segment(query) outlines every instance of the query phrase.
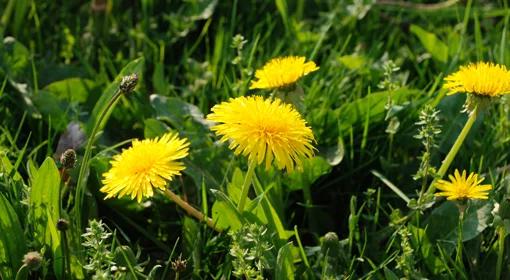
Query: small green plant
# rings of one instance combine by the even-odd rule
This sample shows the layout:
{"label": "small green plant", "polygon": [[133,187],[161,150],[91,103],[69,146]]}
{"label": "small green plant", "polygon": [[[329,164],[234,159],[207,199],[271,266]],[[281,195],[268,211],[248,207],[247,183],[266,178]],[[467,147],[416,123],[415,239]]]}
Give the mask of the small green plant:
{"label": "small green plant", "polygon": [[112,247],[111,239],[112,235],[111,231],[106,226],[102,221],[90,220],[85,232],[82,236],[84,239],[83,244],[87,258],[87,263],[83,267],[95,280],[110,279],[113,277],[112,272],[112,267],[115,267],[114,256],[113,252],[111,251]]}
{"label": "small green plant", "polygon": [[232,240],[229,251],[230,255],[234,258],[232,262],[234,275],[239,278],[250,279],[264,279],[264,270],[272,268],[275,262],[275,257],[272,252],[273,247],[272,242],[273,237],[265,226],[254,224],[245,224],[244,226],[234,233],[230,233]]}

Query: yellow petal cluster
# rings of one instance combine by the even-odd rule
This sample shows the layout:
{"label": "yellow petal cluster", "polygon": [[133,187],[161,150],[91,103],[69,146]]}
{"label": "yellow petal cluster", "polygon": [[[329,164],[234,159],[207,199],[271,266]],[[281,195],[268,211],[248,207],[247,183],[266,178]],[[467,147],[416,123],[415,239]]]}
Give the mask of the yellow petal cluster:
{"label": "yellow petal cluster", "polygon": [[174,176],[180,175],[181,171],[185,169],[184,164],[177,160],[187,157],[189,142],[185,139],[180,139],[176,133],[168,133],[158,138],[141,140],[134,140],[131,147],[123,150],[121,154],[114,156],[111,162],[112,167],[108,172],[104,173],[102,183],[105,185],[99,190],[107,194],[105,198],[129,196],[132,199],[136,198],[139,203],[145,197],[149,197],[153,196],[153,188],[161,189],[165,189],[168,181],[172,180]]}
{"label": "yellow petal cluster", "polygon": [[445,83],[443,87],[449,90],[449,94],[453,94],[461,92],[474,94],[482,96],[495,97],[505,94],[510,93],[510,73],[505,66],[486,62],[477,62],[479,63],[469,64],[466,66],[461,66],[459,70],[445,78]]}
{"label": "yellow petal cluster", "polygon": [[242,154],[248,157],[250,161],[255,161],[258,165],[264,162],[267,169],[273,161],[279,169],[285,169],[291,171],[296,167],[301,170],[303,157],[312,157],[314,150],[312,144],[314,137],[312,131],[292,105],[286,104],[278,99],[265,99],[260,96],[251,96],[249,97],[239,97],[217,105],[212,108],[212,113],[207,116],[208,120],[218,123],[211,128],[216,134],[221,136],[221,142],[230,142],[230,147],[237,154]]}
{"label": "yellow petal cluster", "polygon": [[440,180],[436,183],[436,188],[441,191],[434,194],[437,196],[443,196],[447,197],[447,200],[481,199],[488,199],[488,191],[492,189],[492,185],[488,184],[482,185],[479,184],[484,180],[483,178],[479,179],[477,174],[473,172],[466,178],[466,171],[463,171],[461,175],[458,170],[455,170],[454,175],[449,175],[450,181]]}
{"label": "yellow petal cluster", "polygon": [[305,62],[306,57],[288,56],[286,57],[280,57],[272,59],[265,64],[262,68],[256,71],[255,76],[257,80],[252,82],[249,89],[272,89],[286,87],[294,84],[302,77],[319,69],[313,61]]}

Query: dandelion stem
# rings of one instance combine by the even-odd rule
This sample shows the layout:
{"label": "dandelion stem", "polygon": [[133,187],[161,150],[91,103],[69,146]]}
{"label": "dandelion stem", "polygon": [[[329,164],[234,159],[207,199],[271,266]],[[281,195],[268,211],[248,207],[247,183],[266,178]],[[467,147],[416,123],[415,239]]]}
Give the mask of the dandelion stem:
{"label": "dandelion stem", "polygon": [[463,231],[464,215],[466,210],[466,206],[464,205],[458,205],[459,211],[459,217],[458,234],[456,258],[456,262],[459,268],[463,268],[462,256],[463,246]]}
{"label": "dandelion stem", "polygon": [[165,196],[166,196],[171,200],[173,201],[190,215],[201,221],[204,221],[209,227],[218,232],[221,232],[221,230],[217,228],[214,222],[211,218],[207,217],[201,212],[189,204],[185,201],[179,196],[170,190],[166,188],[163,192]]}
{"label": "dandelion stem", "polygon": [[505,238],[506,234],[505,227],[501,225],[498,229],[498,255],[496,269],[496,278],[494,278],[498,280],[503,278],[501,278],[502,273],[504,254]]}
{"label": "dandelion stem", "polygon": [[475,108],[470,114],[468,119],[453,145],[445,158],[442,163],[437,173],[437,177],[430,184],[428,189],[428,193],[433,193],[435,190],[435,184],[437,180],[442,178],[446,173],[452,162],[458,152],[477,117],[479,112],[478,108]]}
{"label": "dandelion stem", "polygon": [[251,184],[254,171],[256,165],[256,161],[250,161],[247,173],[244,182],[243,182],[241,195],[238,206],[237,210],[242,213],[242,211],[243,211]]}
{"label": "dandelion stem", "polygon": [[118,89],[114,95],[108,103],[100,113],[99,117],[95,123],[91,133],[88,139],[84,154],[80,167],[77,183],[76,190],[76,196],[75,209],[77,216],[75,219],[77,224],[77,230],[81,232],[81,223],[82,221],[80,215],[78,215],[82,209],[83,201],[83,197],[86,187],[85,182],[86,182],[85,178],[88,167],[94,141],[97,134],[105,117],[107,116],[118,100],[124,93],[122,90]]}
{"label": "dandelion stem", "polygon": [[27,275],[28,268],[26,264],[23,264],[18,270],[16,274],[15,280],[21,279],[25,279],[27,278],[26,274]]}

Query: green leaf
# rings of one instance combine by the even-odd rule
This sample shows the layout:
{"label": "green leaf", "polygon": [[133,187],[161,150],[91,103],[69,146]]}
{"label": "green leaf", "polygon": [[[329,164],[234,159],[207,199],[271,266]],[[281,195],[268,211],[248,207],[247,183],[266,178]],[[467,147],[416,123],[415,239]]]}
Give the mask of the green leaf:
{"label": "green leaf", "polygon": [[289,231],[285,230],[282,222],[271,202],[268,198],[266,193],[258,180],[254,180],[253,185],[255,192],[258,196],[263,196],[261,202],[261,206],[264,212],[264,214],[268,221],[268,225],[270,229],[277,233],[280,240],[286,240],[293,235],[293,231]]}
{"label": "green leaf", "polygon": [[21,266],[22,257],[26,252],[25,241],[23,231],[17,215],[8,200],[0,193],[0,279],[14,279],[17,271]]}
{"label": "green leaf", "polygon": [[152,138],[160,136],[170,130],[170,128],[164,123],[158,120],[153,118],[148,118],[150,119],[145,119],[144,124],[144,137],[147,138]]}
{"label": "green leaf", "polygon": [[156,115],[158,119],[162,119],[167,121],[175,127],[181,131],[184,127],[184,123],[189,119],[193,119],[194,123],[200,124],[201,128],[205,130],[208,130],[210,124],[211,123],[204,119],[204,115],[198,107],[194,105],[181,100],[180,98],[172,97],[166,97],[154,94],[150,96],[150,101],[152,106],[156,111]]}
{"label": "green leaf", "polygon": [[419,90],[404,88],[402,88],[392,92],[386,91],[373,93],[349,103],[345,104],[337,110],[336,114],[338,121],[340,124],[339,131],[340,129],[340,135],[344,135],[356,124],[362,124],[368,117],[371,122],[382,121],[384,118],[386,112],[385,105],[390,95],[393,101],[398,104],[402,104],[406,101],[410,101],[415,96],[419,95],[421,93]]}
{"label": "green leaf", "polygon": [[27,67],[30,61],[30,53],[28,49],[22,44],[12,37],[6,37],[3,41],[2,45],[0,45],[0,73],[3,72],[11,79],[17,80]]}
{"label": "green leaf", "polygon": [[284,180],[289,189],[293,191],[302,189],[303,187],[311,185],[316,180],[321,176],[330,172],[331,166],[325,158],[318,156],[317,156],[303,160],[303,169],[301,172],[297,171],[288,174]]}
{"label": "green leaf", "polygon": [[212,208],[212,219],[216,224],[218,228],[225,229],[230,228],[230,230],[234,231],[238,230],[242,226],[244,219],[237,210],[235,205],[229,197],[222,192],[218,190],[211,189],[211,191],[216,198],[216,200]]}
{"label": "green leaf", "polygon": [[294,273],[295,269],[293,261],[294,259],[292,253],[292,241],[283,246],[279,249],[277,257],[277,261],[275,269],[275,280],[290,280],[294,279]]}
{"label": "green leaf", "polygon": [[[132,61],[125,66],[116,77],[113,82],[112,81],[101,95],[99,99],[96,103],[92,111],[91,116],[87,123],[86,128],[87,135],[88,133],[89,135],[94,125],[97,121],[99,117],[100,112],[104,111],[108,104],[112,98],[116,93],[119,87],[121,81],[124,76],[135,73],[141,78],[144,66],[144,58],[142,57]],[[103,120],[102,127],[109,117],[108,114]]]}
{"label": "green leaf", "polygon": [[82,103],[86,101],[89,95],[89,93],[97,89],[96,83],[92,80],[79,78],[70,78],[54,82],[48,85],[44,89],[50,92],[56,97],[61,100],[65,100],[71,102],[75,102]]}
{"label": "green leaf", "polygon": [[60,205],[59,190],[61,181],[59,172],[53,159],[48,157],[43,163],[34,176],[31,186],[29,208],[31,221],[34,231],[34,238],[40,246],[45,246],[51,250],[53,255],[55,275],[58,279],[62,274],[62,261],[60,237],[56,227],[56,223],[59,218],[59,209]]}
{"label": "green leaf", "polygon": [[384,278],[388,280],[399,280],[400,278],[392,271],[386,267],[384,267],[384,276],[385,276]]}
{"label": "green leaf", "polygon": [[441,271],[445,270],[445,263],[437,256],[439,255],[435,250],[435,245],[431,243],[426,233],[425,229],[419,228],[409,224],[409,229],[411,233],[411,243],[413,248],[417,248],[417,254],[420,255],[421,253],[421,258],[423,259],[425,264],[431,272],[435,275],[439,274]]}
{"label": "green leaf", "polygon": [[349,55],[345,55],[338,58],[339,61],[346,67],[350,70],[362,70],[366,68],[368,63],[368,59],[364,56],[357,54],[353,54]]}
{"label": "green leaf", "polygon": [[445,43],[438,39],[436,35],[427,31],[416,25],[411,25],[410,31],[416,35],[419,39],[426,50],[431,54],[433,58],[441,62],[446,63],[448,59],[448,47]]}
{"label": "green leaf", "polygon": [[35,106],[38,110],[43,116],[44,120],[51,121],[51,125],[56,128],[57,131],[63,131],[69,122],[69,118],[64,110],[65,107],[59,99],[52,93],[47,91],[42,90],[38,92],[38,94],[33,96],[32,100],[33,100]]}
{"label": "green leaf", "polygon": [[[437,208],[433,210],[427,221],[427,234],[432,242],[439,241],[444,244],[445,249],[454,249],[456,242],[458,233],[459,211],[456,205],[452,202],[446,201]],[[465,214],[463,226],[463,241],[468,241],[475,238],[484,230],[488,227],[491,215],[492,205],[491,203],[478,202],[473,202],[467,210]]]}
{"label": "green leaf", "polygon": [[56,228],[56,224],[50,224],[49,218],[56,222],[59,218],[59,198],[60,176],[56,165],[53,159],[48,157],[43,163],[35,175],[31,185],[30,196],[30,202],[29,207],[31,214],[31,222],[34,227],[34,236],[37,242],[41,244],[45,244],[51,247],[51,242],[50,227]]}
{"label": "green leaf", "polygon": [[336,146],[327,147],[323,148],[319,148],[319,152],[327,161],[331,166],[335,166],[339,164],[343,159],[345,154],[345,148],[343,140],[341,137],[339,137]]}

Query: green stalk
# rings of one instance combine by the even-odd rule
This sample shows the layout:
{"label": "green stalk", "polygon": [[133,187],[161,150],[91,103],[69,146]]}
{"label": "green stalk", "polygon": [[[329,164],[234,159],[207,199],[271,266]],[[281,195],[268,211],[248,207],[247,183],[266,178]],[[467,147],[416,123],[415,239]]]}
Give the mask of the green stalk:
{"label": "green stalk", "polygon": [[[79,172],[76,190],[76,196],[75,211],[79,211],[77,213],[82,209],[83,203],[83,196],[86,188],[85,181],[86,172],[87,172],[92,150],[92,145],[104,119],[109,114],[111,110],[119,99],[123,94],[122,90],[118,89],[105,108],[100,112],[99,117],[94,126],[87,142],[87,143],[82,161]],[[77,215],[75,219],[77,223],[77,230],[81,232],[81,215]]]}
{"label": "green stalk", "polygon": [[9,1],[6,6],[3,14],[0,20],[0,36],[3,37],[3,34],[4,30],[9,22],[16,2],[16,0],[9,0]]}
{"label": "green stalk", "polygon": [[201,221],[204,221],[209,227],[218,232],[222,231],[216,227],[214,221],[210,218],[206,216],[201,212],[189,204],[172,191],[168,189],[164,189],[166,190],[163,190],[163,194],[168,198],[173,201],[190,215]]}
{"label": "green stalk", "polygon": [[470,113],[469,117],[464,126],[453,145],[445,158],[442,163],[437,173],[437,177],[433,180],[428,189],[428,193],[433,193],[435,190],[435,184],[437,180],[443,178],[463,143],[465,139],[476,119],[478,115],[479,111],[476,106],[475,109]]}
{"label": "green stalk", "polygon": [[456,262],[459,268],[463,268],[462,256],[463,246],[463,224],[466,207],[465,205],[458,205],[459,209],[459,217],[458,234],[456,258]]}
{"label": "green stalk", "polygon": [[249,164],[248,171],[247,171],[245,179],[243,183],[241,196],[239,202],[237,210],[238,210],[241,214],[244,209],[246,201],[251,184],[254,171],[256,164],[256,163],[253,159]]}
{"label": "green stalk", "polygon": [[[68,274],[71,278],[71,261],[70,252],[68,244],[68,240],[66,231],[64,230],[65,231],[61,231],[62,243],[62,250],[64,253],[63,262],[64,260],[64,267],[63,272],[64,276]],[[62,277],[62,279],[67,279],[67,277]]]}
{"label": "green stalk", "polygon": [[[23,264],[18,270],[16,274],[15,280],[19,280],[24,278],[25,271],[29,269],[28,268],[26,264]],[[26,279],[26,276],[25,277]]]}
{"label": "green stalk", "polygon": [[496,278],[497,280],[501,279],[503,264],[504,254],[505,238],[506,234],[505,227],[501,225],[498,229],[498,254],[496,270]]}

